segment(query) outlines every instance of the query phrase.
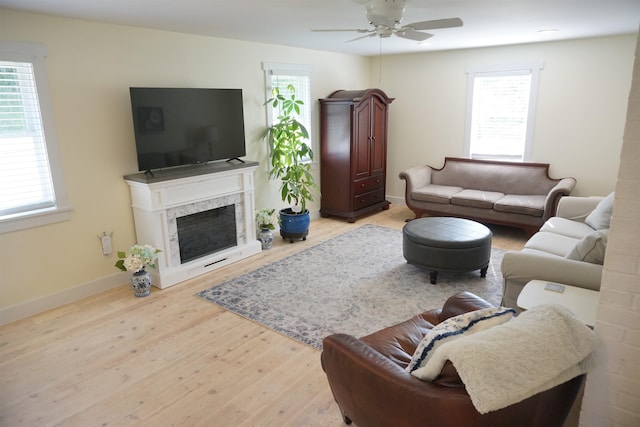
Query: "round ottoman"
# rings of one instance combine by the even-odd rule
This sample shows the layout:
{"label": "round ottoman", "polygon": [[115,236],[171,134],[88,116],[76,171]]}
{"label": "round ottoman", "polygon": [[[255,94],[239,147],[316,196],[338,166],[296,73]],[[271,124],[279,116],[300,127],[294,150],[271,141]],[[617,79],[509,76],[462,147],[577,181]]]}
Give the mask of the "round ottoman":
{"label": "round ottoman", "polygon": [[431,217],[412,220],[403,227],[403,257],[410,263],[428,269],[430,273],[430,282],[435,285],[439,271],[448,272],[464,272],[479,269],[482,278],[486,276],[491,253],[491,242],[492,234],[489,228],[475,221],[460,218],[448,217]]}

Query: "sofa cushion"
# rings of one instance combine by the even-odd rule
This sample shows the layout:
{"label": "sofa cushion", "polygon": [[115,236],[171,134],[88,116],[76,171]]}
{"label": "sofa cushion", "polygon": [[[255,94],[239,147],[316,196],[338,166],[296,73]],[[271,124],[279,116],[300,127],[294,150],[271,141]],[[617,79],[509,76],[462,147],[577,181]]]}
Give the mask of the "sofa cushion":
{"label": "sofa cushion", "polygon": [[416,200],[421,201],[439,203],[446,204],[450,204],[450,200],[453,195],[463,190],[461,187],[441,185],[429,184],[413,192],[411,197]]}
{"label": "sofa cushion", "polygon": [[543,250],[538,249],[524,248],[519,252],[521,253],[536,256],[543,256],[557,258],[559,257],[559,255],[553,254]]}
{"label": "sofa cushion", "polygon": [[417,347],[409,364],[406,368],[407,372],[411,372],[425,365],[439,346],[446,342],[487,329],[493,326],[501,324],[511,319],[516,310],[504,307],[492,307],[466,313],[446,319],[428,332]]}
{"label": "sofa cushion", "polygon": [[601,201],[599,203],[596,207],[585,219],[585,223],[589,225],[596,230],[607,229],[610,227],[610,223],[612,212],[614,200],[614,193],[612,192]]}
{"label": "sofa cushion", "polygon": [[579,239],[577,239],[555,233],[539,231],[530,238],[525,244],[524,248],[537,250],[549,253],[561,257],[565,257],[575,246]]}
{"label": "sofa cushion", "polygon": [[563,235],[577,239],[580,239],[594,231],[594,229],[586,223],[561,217],[550,217],[539,230],[542,231],[554,233]]}
{"label": "sofa cushion", "polygon": [[540,217],[543,215],[546,197],[546,195],[506,195],[506,196],[497,201],[494,206],[494,210],[504,212],[515,213]]}
{"label": "sofa cushion", "polygon": [[604,229],[593,232],[579,240],[571,251],[565,257],[569,259],[587,262],[601,265],[604,263],[604,259],[608,237],[608,229]]}
{"label": "sofa cushion", "polygon": [[451,204],[463,206],[467,206],[488,209],[492,209],[494,205],[494,202],[504,197],[504,194],[499,192],[484,191],[480,190],[465,189],[451,196]]}

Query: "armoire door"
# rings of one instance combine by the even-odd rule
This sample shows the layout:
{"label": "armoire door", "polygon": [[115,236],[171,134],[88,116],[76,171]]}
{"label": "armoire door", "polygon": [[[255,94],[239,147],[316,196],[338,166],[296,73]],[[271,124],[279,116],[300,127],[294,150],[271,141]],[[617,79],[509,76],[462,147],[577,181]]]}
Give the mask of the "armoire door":
{"label": "armoire door", "polygon": [[354,120],[352,146],[352,162],[353,180],[361,179],[370,176],[371,168],[371,145],[372,141],[371,132],[371,121],[370,102],[368,99],[363,102],[354,105]]}
{"label": "armoire door", "polygon": [[383,174],[386,168],[387,122],[387,106],[374,97],[371,101],[371,134],[372,134],[370,171],[370,175]]}

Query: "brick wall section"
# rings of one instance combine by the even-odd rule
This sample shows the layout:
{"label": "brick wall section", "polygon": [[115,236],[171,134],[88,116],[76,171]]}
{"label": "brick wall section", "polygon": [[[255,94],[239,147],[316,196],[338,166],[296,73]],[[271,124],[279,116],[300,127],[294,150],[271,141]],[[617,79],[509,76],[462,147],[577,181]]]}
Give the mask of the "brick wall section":
{"label": "brick wall section", "polygon": [[602,343],[597,355],[597,367],[588,375],[579,423],[581,427],[600,427],[617,426],[640,427],[640,36],[637,45],[627,117],[611,227],[605,260],[599,305],[595,330]]}

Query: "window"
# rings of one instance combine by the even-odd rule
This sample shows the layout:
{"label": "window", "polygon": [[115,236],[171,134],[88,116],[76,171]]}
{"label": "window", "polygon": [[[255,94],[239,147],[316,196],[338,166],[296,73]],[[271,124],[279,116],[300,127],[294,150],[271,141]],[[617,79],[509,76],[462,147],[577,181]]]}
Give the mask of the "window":
{"label": "window", "polygon": [[22,43],[0,43],[0,232],[7,232],[68,219],[69,214],[62,179],[55,139],[44,66],[44,57],[46,53],[44,46]]}
{"label": "window", "polygon": [[465,144],[465,155],[470,158],[516,161],[529,161],[531,153],[531,145],[539,70],[543,67],[539,64],[523,64],[515,66],[486,69],[468,70],[468,99]]}
{"label": "window", "polygon": [[[296,118],[301,124],[305,126],[309,133],[309,139],[308,143],[313,149],[311,123],[312,112],[311,91],[311,67],[306,65],[263,63],[263,70],[265,71],[266,85],[266,100],[272,97],[272,88],[276,87],[280,89],[283,94],[287,93],[286,87],[291,84],[296,88],[296,97],[304,102],[300,116]],[[271,106],[267,106],[267,115],[268,125],[272,125],[279,113]]]}

